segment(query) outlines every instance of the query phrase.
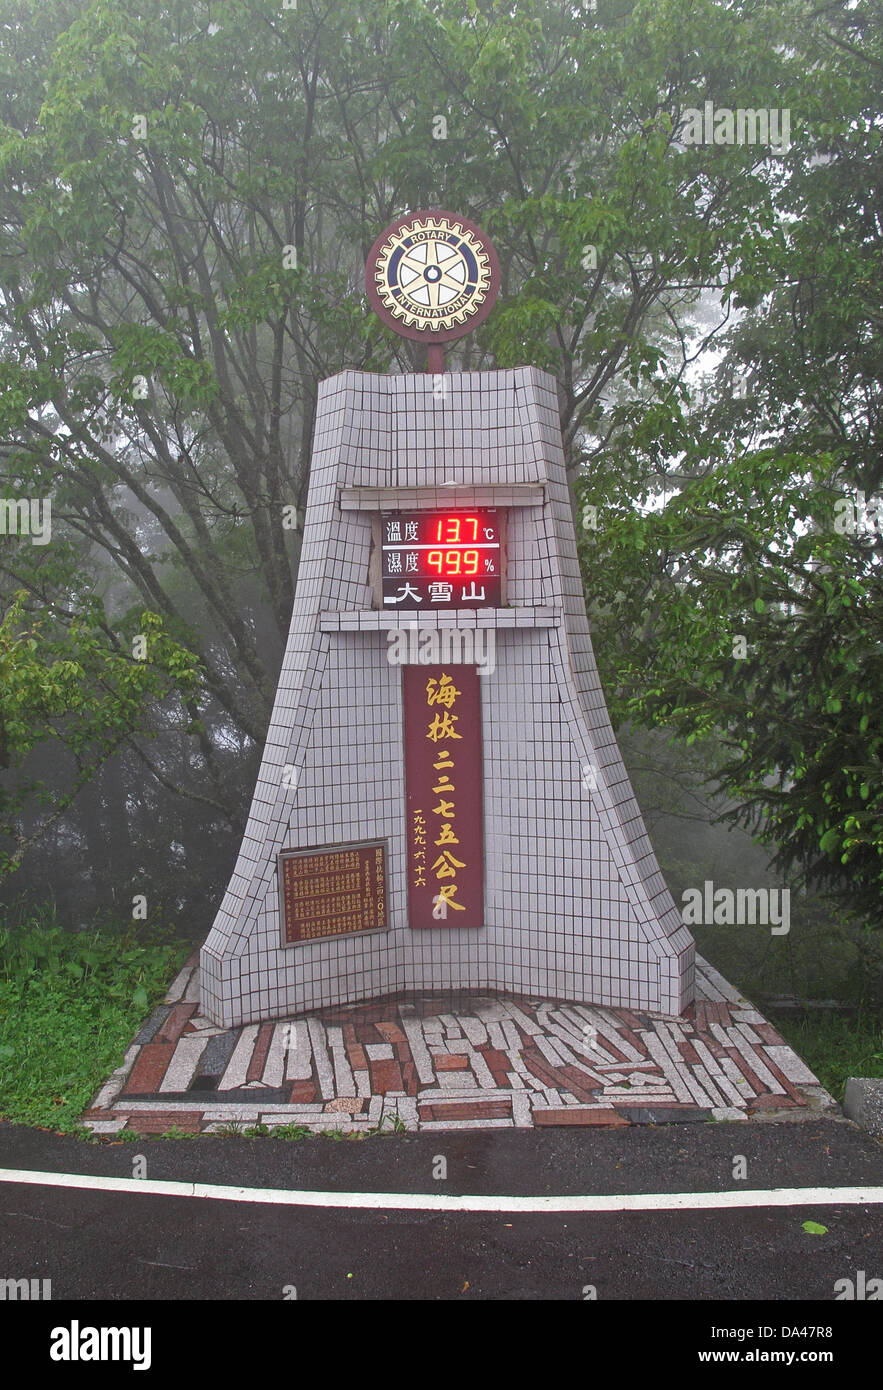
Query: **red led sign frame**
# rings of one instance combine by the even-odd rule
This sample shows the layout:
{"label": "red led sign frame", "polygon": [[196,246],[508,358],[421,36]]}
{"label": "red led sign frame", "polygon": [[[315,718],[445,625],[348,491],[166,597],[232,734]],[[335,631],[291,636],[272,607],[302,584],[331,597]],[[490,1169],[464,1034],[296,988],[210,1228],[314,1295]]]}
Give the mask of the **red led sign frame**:
{"label": "red led sign frame", "polygon": [[454,608],[500,607],[502,602],[502,545],[498,513],[491,509],[459,509],[445,512],[383,513],[380,518],[382,601],[385,612],[405,609],[440,610]]}

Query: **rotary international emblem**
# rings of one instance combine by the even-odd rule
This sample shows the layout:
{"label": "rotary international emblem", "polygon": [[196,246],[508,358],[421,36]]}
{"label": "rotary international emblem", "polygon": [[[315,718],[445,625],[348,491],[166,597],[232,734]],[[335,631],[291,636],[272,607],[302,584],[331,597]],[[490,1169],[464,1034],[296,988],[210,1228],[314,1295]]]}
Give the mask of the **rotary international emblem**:
{"label": "rotary international emblem", "polygon": [[447,212],[433,210],[416,212],[391,224],[376,240],[368,256],[366,266],[366,286],[373,307],[383,321],[401,336],[433,343],[448,342],[472,330],[486,318],[498,295],[500,275],[496,252],[485,234],[466,218]]}

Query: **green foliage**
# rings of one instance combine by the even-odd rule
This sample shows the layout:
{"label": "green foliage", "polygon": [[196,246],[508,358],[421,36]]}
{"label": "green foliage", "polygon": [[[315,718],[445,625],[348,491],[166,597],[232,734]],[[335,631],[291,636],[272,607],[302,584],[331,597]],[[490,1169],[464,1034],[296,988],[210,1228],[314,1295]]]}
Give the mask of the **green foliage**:
{"label": "green foliage", "polygon": [[296,1142],[302,1140],[311,1136],[312,1132],[307,1126],[292,1124],[274,1126],[271,1132],[274,1138],[283,1140]]}
{"label": "green foliage", "polygon": [[[444,204],[479,217],[498,241],[503,271],[502,301],[479,335],[450,351],[464,366],[532,362],[556,371],[564,387],[563,423],[577,462],[579,432],[593,427],[612,384],[648,385],[663,342],[677,344],[670,316],[704,285],[720,282],[750,226],[769,228],[769,192],[743,149],[681,150],[673,140],[680,113],[715,85],[722,98],[757,104],[765,90],[787,91],[795,75],[772,16],[705,0],[604,3],[598,15],[554,0],[464,6],[459,0],[397,0],[367,7],[352,0],[281,10],[274,0],[177,1],[159,11],[109,3],[47,7],[45,0],[16,0],[12,22],[0,28],[0,70],[18,79],[19,97],[1,113],[0,166],[9,193],[0,242],[0,356],[4,390],[0,435],[15,450],[17,483],[39,468],[63,497],[82,565],[92,573],[97,553],[118,567],[132,600],[182,620],[190,598],[199,595],[199,654],[230,723],[259,742],[274,688],[225,559],[259,580],[280,640],[288,629],[295,547],[282,528],[285,503],[303,510],[317,381],[346,366],[367,370],[414,367],[413,351],[366,314],[363,256],[377,232],[399,209]],[[148,554],[125,543],[135,518],[115,524],[120,489],[133,498],[155,543]],[[179,593],[168,582],[171,563],[187,578]],[[587,242],[598,252],[597,270],[583,268]],[[445,139],[432,136],[438,114],[448,121]]]}
{"label": "green foliage", "polygon": [[827,886],[853,911],[879,926],[883,920],[883,729],[876,696],[883,683],[883,530],[862,514],[851,530],[840,524],[860,493],[872,499],[883,484],[883,363],[879,305],[883,300],[883,245],[868,189],[878,185],[883,161],[872,72],[883,60],[878,8],[862,0],[841,14],[807,17],[800,4],[782,9],[793,53],[808,75],[790,105],[801,114],[782,165],[746,175],[763,186],[755,213],[747,214],[729,251],[725,299],[748,311],[726,339],[727,354],[714,380],[665,401],[667,374],[660,374],[644,409],[628,399],[615,406],[607,436],[580,488],[584,501],[599,506],[597,531],[585,533],[581,549],[605,683],[616,716],[670,728],[688,744],[701,739],[723,752],[712,768],[715,786],[740,803],[728,813],[776,850],[775,863],[792,881]]}
{"label": "green foliage", "polygon": [[244,1122],[236,1120],[233,1120],[219,1125],[214,1129],[207,1132],[211,1135],[215,1135],[226,1138],[237,1137],[243,1137],[245,1128]]}
{"label": "green foliage", "polygon": [[650,725],[667,723],[688,741],[714,734],[727,756],[714,767],[716,783],[740,803],[728,813],[777,848],[778,866],[840,891],[850,906],[880,922],[883,900],[883,726],[874,693],[883,687],[883,578],[871,544],[833,529],[831,462],[770,451],[734,457],[726,468],[687,482],[664,510],[640,516],[607,508],[600,514],[598,532],[583,543],[584,562],[601,576],[595,592],[610,605],[594,624],[609,683],[617,690],[615,713]]}
{"label": "green foliage", "polygon": [[384,1112],[378,1125],[371,1133],[381,1136],[385,1136],[393,1134],[402,1134],[407,1133],[407,1127],[398,1115],[390,1112]]}
{"label": "green foliage", "polygon": [[49,911],[0,927],[0,1114],[11,1122],[38,1125],[69,1133],[77,1130],[80,1115],[113,1068],[118,1065],[146,1010],[158,1001],[171,978],[181,965],[187,950],[171,941],[167,929],[145,929],[141,934],[108,926],[81,932],[64,932]]}
{"label": "green foliage", "polygon": [[[142,612],[137,623],[144,647],[144,659],[137,659],[108,626],[99,607],[93,604],[64,623],[27,612],[25,593],[17,593],[0,621],[0,769],[5,775],[0,787],[0,835],[13,842],[11,851],[0,846],[0,880],[17,868],[28,846],[71,805],[78,791],[93,777],[99,766],[135,733],[149,732],[148,715],[151,705],[174,692],[187,702],[198,690],[199,670],[194,656],[169,636],[161,619],[154,613]],[[36,747],[47,742],[67,751],[76,769],[72,787],[65,792],[25,776],[13,777]],[[50,807],[38,829],[24,828],[26,813],[33,814],[34,804]]]}
{"label": "green foliage", "polygon": [[883,1077],[883,1018],[879,1015],[859,1013],[858,1017],[830,1015],[819,1010],[796,1017],[779,1014],[774,1017],[775,1027],[820,1080],[824,1088],[841,1104],[844,1098],[846,1082],[849,1077]]}
{"label": "green foliage", "polygon": [[[272,700],[278,647],[287,632],[299,538],[282,527],[286,504],[302,519],[317,382],[342,368],[414,370],[415,353],[365,312],[364,252],[395,213],[422,205],[455,207],[486,225],[501,252],[502,296],[486,324],[448,354],[453,367],[534,363],[555,372],[571,481],[582,475],[585,501],[601,506],[601,532],[582,551],[607,692],[618,715],[667,723],[685,740],[720,739],[727,753],[716,773],[755,832],[779,843],[782,865],[829,882],[877,919],[880,911],[880,730],[871,695],[879,688],[879,544],[802,531],[848,486],[872,494],[880,481],[880,232],[872,191],[880,187],[879,0],[819,8],[804,1],[600,0],[596,12],[557,0],[390,0],[281,8],[275,0],[175,0],[159,9],[105,1],[1,0],[0,73],[17,96],[0,107],[4,216],[0,234],[0,469],[10,496],[54,495],[59,525],[48,556],[17,542],[0,551],[2,592],[25,589],[56,609],[97,589],[112,565],[121,609],[160,613],[166,632],[196,653],[215,709],[167,715],[170,732],[200,741],[183,790],[232,821],[239,810],[213,755],[233,737],[260,744]],[[791,149],[684,144],[676,138],[683,112],[708,100],[728,108],[787,108],[793,116]],[[26,749],[40,717],[85,738],[88,722],[72,689],[78,661],[96,690],[84,635],[56,652],[50,689],[21,670],[35,714],[16,735]],[[100,697],[90,746],[132,745],[144,724],[121,664],[110,662],[114,688]],[[700,325],[710,297],[745,315],[724,344]],[[727,348],[717,382],[692,383],[687,367],[704,343]],[[750,394],[732,390],[740,370],[751,369]],[[749,645],[744,662],[731,656],[737,634]]]}
{"label": "green foliage", "polygon": [[109,381],[110,391],[121,397],[131,396],[136,377],[156,376],[180,405],[195,407],[208,405],[217,394],[217,384],[209,363],[188,357],[172,334],[149,326],[122,325],[108,334],[116,347],[111,360],[113,372]]}

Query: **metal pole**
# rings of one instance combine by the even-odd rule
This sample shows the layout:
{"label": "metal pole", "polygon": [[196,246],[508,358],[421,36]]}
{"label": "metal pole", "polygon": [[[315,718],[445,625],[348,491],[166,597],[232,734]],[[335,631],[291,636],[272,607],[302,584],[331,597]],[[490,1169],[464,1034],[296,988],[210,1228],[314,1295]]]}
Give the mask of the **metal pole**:
{"label": "metal pole", "polygon": [[430,344],[428,347],[427,366],[427,372],[434,375],[441,375],[444,371],[444,346],[441,344]]}

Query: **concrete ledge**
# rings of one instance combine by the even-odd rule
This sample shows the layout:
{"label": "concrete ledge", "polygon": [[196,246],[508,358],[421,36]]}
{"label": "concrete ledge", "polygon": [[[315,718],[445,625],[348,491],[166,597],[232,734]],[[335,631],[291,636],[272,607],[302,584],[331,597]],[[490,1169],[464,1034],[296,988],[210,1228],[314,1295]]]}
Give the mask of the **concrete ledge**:
{"label": "concrete ledge", "polygon": [[545,487],[541,484],[524,483],[520,484],[474,485],[442,484],[434,488],[422,486],[407,486],[379,487],[361,486],[340,488],[340,510],[443,510],[449,507],[481,507],[543,506],[545,499]]}
{"label": "concrete ledge", "polygon": [[343,631],[413,630],[418,631],[477,628],[508,629],[530,627],[556,627],[561,625],[564,615],[562,610],[546,606],[522,606],[474,611],[458,609],[446,613],[441,611],[422,613],[415,610],[396,611],[366,610],[320,611],[318,624],[320,631]]}
{"label": "concrete ledge", "polygon": [[883,1136],[883,1078],[856,1078],[850,1077],[847,1081],[843,1106],[844,1114],[873,1136]]}

